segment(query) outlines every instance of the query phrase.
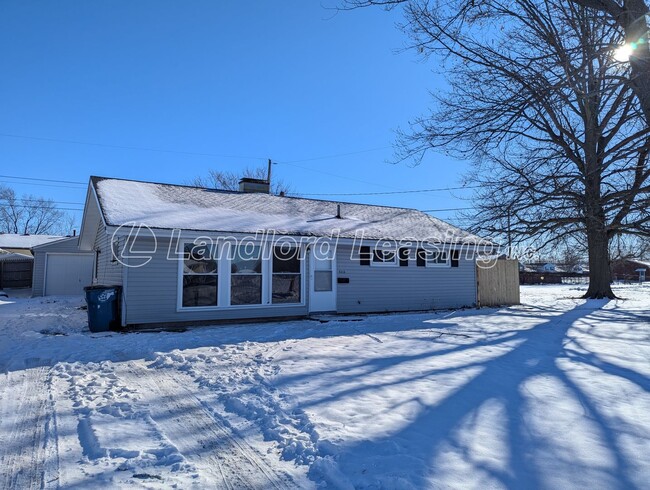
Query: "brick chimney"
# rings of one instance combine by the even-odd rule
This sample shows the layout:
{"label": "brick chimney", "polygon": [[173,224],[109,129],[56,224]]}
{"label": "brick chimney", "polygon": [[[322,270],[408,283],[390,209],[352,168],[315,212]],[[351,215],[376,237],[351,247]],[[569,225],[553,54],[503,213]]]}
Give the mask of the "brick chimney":
{"label": "brick chimney", "polygon": [[239,184],[239,188],[240,192],[249,193],[261,193],[270,194],[270,186],[268,181],[264,179],[258,179],[245,177],[240,180]]}

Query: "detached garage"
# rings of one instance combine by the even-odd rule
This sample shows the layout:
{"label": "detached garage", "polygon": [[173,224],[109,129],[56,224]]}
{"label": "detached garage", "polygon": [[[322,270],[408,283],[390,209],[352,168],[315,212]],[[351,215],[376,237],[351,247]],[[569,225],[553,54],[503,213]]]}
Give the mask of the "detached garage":
{"label": "detached garage", "polygon": [[80,252],[78,248],[78,237],[75,236],[40,245],[31,249],[34,256],[33,287],[32,296],[66,295],[78,295],[83,294],[83,288],[92,284],[95,258],[93,253]]}

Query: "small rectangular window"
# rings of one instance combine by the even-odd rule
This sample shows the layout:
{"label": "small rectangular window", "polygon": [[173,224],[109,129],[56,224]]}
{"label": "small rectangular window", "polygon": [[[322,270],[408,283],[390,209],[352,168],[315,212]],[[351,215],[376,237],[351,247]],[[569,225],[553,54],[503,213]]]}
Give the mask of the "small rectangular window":
{"label": "small rectangular window", "polygon": [[416,263],[417,267],[425,267],[426,265],[426,251],[423,249],[417,249],[416,256]]}
{"label": "small rectangular window", "polygon": [[372,255],[371,250],[369,246],[361,246],[359,256],[360,254],[360,265],[363,266],[370,266],[371,264]]}
{"label": "small rectangular window", "polygon": [[399,251],[399,263],[400,267],[408,267],[409,263],[409,249],[405,248],[400,248]]}
{"label": "small rectangular window", "polygon": [[190,244],[185,244],[184,251],[182,286],[182,307],[191,307],[217,306],[218,276],[218,270],[216,258],[216,248],[211,246]]}
{"label": "small rectangular window", "polygon": [[379,250],[375,249],[373,252],[373,256],[372,261],[373,265],[384,265],[388,266],[393,265],[397,265],[397,255],[396,251],[392,250]]}
{"label": "small rectangular window", "polygon": [[427,267],[434,267],[449,266],[449,255],[447,251],[433,250],[427,252],[426,257],[426,263]]}
{"label": "small rectangular window", "polygon": [[314,291],[319,292],[325,292],[332,291],[333,289],[332,271],[318,270],[314,272]]}

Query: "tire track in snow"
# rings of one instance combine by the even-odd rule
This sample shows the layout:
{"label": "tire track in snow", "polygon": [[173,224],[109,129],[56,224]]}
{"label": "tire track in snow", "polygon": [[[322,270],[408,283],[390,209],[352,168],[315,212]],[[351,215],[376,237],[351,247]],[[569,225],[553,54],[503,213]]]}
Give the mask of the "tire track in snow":
{"label": "tire track in snow", "polygon": [[2,410],[0,421],[0,477],[1,487],[5,489],[16,488],[25,489],[58,487],[58,455],[56,445],[56,420],[54,416],[53,401],[50,391],[50,373],[48,367],[39,367],[9,372],[4,375]]}
{"label": "tire track in snow", "polygon": [[121,371],[117,374],[132,387],[137,387],[143,397],[142,401],[147,402],[151,416],[161,431],[202,474],[209,477],[211,485],[232,489],[293,488],[295,484],[289,475],[278,473],[263,456],[232,430],[210,410],[191,388],[195,386],[193,379],[184,373],[162,369],[150,369],[141,364],[133,362],[124,367],[126,371]]}

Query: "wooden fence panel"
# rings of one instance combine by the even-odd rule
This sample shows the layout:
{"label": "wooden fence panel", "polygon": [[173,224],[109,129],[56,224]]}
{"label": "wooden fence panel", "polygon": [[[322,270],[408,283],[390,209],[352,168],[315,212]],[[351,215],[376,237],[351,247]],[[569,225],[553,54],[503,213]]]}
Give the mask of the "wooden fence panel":
{"label": "wooden fence panel", "polygon": [[501,259],[496,261],[493,267],[485,268],[477,267],[477,280],[478,302],[479,306],[488,306],[511,305],[520,303],[519,264],[517,260],[509,260]]}
{"label": "wooden fence panel", "polygon": [[28,288],[32,286],[33,260],[27,261],[0,261],[0,289],[7,288]]}

